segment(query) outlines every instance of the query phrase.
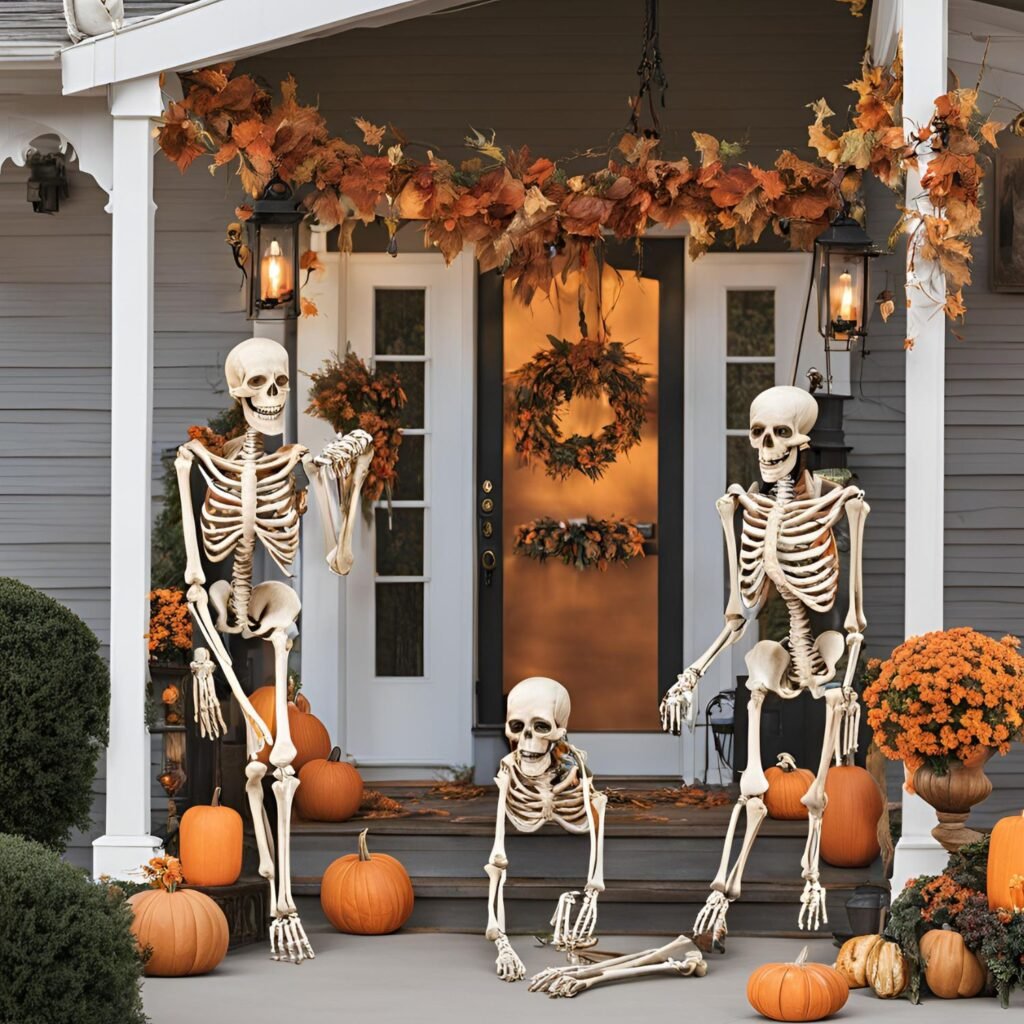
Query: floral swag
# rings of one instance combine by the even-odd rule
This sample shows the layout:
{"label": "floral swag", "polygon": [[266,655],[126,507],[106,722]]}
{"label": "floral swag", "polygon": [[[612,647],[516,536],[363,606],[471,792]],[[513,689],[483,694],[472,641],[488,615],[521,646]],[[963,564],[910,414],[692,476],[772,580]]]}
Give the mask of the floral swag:
{"label": "floral swag", "polygon": [[604,572],[612,562],[627,563],[635,558],[644,558],[643,537],[632,519],[597,519],[589,517],[580,520],[557,521],[550,518],[542,518],[514,527],[513,553],[543,562],[552,557],[579,570],[594,568]]}

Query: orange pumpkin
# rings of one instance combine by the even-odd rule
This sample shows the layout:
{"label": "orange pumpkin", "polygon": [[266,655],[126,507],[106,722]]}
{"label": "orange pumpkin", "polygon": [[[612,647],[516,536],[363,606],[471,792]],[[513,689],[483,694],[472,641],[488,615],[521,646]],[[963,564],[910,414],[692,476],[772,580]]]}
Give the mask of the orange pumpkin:
{"label": "orange pumpkin", "polygon": [[822,858],[829,864],[837,867],[856,868],[869,866],[879,855],[878,824],[884,809],[882,794],[871,774],[861,767],[850,765],[830,767],[827,775],[825,789],[827,800],[822,822],[820,850]]}
{"label": "orange pumpkin", "polygon": [[805,946],[796,961],[791,963],[770,963],[757,968],[750,976],[747,987],[747,997],[752,1007],[761,1015],[777,1021],[803,1022],[820,1020],[835,1013],[845,1005],[849,994],[849,988],[843,976],[831,966],[805,962],[809,950]]}
{"label": "orange pumpkin", "polygon": [[326,760],[317,758],[306,763],[299,772],[300,785],[295,798],[299,814],[306,820],[340,822],[348,820],[358,809],[362,800],[364,788],[362,779],[357,769],[349,763],[340,761],[341,750],[335,746]]}
{"label": "orange pumpkin", "polygon": [[[288,702],[288,719],[291,738],[297,752],[291,766],[298,772],[309,761],[315,758],[327,758],[331,749],[329,734],[322,722],[309,712],[304,712],[293,703]],[[258,689],[250,695],[251,703],[272,733],[276,735],[276,725],[275,686],[269,685]],[[266,744],[257,757],[265,764],[269,764],[269,756],[272,745]]]}
{"label": "orange pumpkin", "polygon": [[776,765],[767,769],[765,773],[769,786],[763,798],[770,818],[782,820],[799,820],[808,818],[808,808],[800,802],[814,780],[814,773],[808,769],[798,768],[792,755],[780,752]]}
{"label": "orange pumpkin", "polygon": [[1024,813],[1004,818],[998,821],[991,834],[989,849],[987,873],[987,890],[989,906],[992,910],[1001,908],[1009,910],[1024,909],[1024,888],[1018,879],[1024,878]]}
{"label": "orange pumpkin", "polygon": [[243,851],[243,820],[234,809],[220,805],[221,788],[215,790],[210,806],[198,805],[188,808],[181,818],[179,835],[180,859],[184,876],[189,883],[200,886],[223,886],[233,884],[241,874]]}
{"label": "orange pumpkin", "polygon": [[160,888],[137,893],[128,900],[134,912],[132,930],[141,948],[151,947],[152,951],[143,971],[148,976],[179,976],[204,974],[216,967],[226,955],[229,941],[228,923],[220,907],[208,896],[195,890],[181,889],[170,891]]}
{"label": "orange pumpkin", "polygon": [[356,934],[385,934],[399,929],[411,915],[414,904],[414,891],[406,870],[398,860],[386,854],[370,854],[366,843],[367,829],[359,834],[359,852],[336,859],[324,873],[321,885],[321,903],[325,914],[338,931]]}
{"label": "orange pumpkin", "polygon": [[967,949],[961,935],[955,931],[943,929],[934,929],[922,935],[919,944],[921,954],[925,961],[925,979],[931,992],[940,998],[951,999],[976,996],[983,990],[986,981],[987,970],[973,953]]}

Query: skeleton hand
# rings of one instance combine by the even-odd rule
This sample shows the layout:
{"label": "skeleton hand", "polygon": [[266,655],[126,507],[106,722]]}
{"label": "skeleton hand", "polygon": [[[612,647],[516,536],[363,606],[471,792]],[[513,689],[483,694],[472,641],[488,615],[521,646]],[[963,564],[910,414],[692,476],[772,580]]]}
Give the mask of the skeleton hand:
{"label": "skeleton hand", "polygon": [[514,982],[522,979],[525,975],[525,966],[514,950],[506,935],[500,932],[495,942],[498,953],[496,960],[496,973],[501,980],[508,982]]}
{"label": "skeleton hand", "polygon": [[693,668],[688,668],[677,677],[677,681],[667,692],[660,705],[660,711],[662,730],[674,735],[679,735],[684,722],[692,732],[696,718],[695,693],[700,677]]}
{"label": "skeleton hand", "polygon": [[801,899],[801,908],[798,921],[800,929],[818,930],[822,924],[828,924],[826,904],[826,891],[817,880],[807,880]]}
{"label": "skeleton hand", "polygon": [[200,647],[195,650],[195,659],[190,665],[193,681],[193,696],[194,722],[199,725],[201,737],[215,740],[226,732],[227,727],[222,714],[221,706],[216,694],[213,679],[214,667],[206,648]]}
{"label": "skeleton hand", "polygon": [[694,940],[701,949],[709,950],[716,946],[720,946],[727,933],[726,917],[730,904],[728,897],[723,893],[716,890],[710,893],[704,906],[699,913],[694,923]]}
{"label": "skeleton hand", "polygon": [[373,437],[365,431],[358,429],[344,435],[338,433],[335,439],[327,444],[319,455],[314,458],[314,464],[321,467],[328,467],[337,473],[349,465],[373,450]]}
{"label": "skeleton hand", "polygon": [[550,922],[554,928],[552,941],[556,948],[571,954],[575,949],[588,947],[597,943],[593,936],[597,920],[597,905],[599,889],[588,887],[584,893],[580,911],[574,924],[572,920],[572,910],[580,893],[576,891],[563,893],[560,898],[555,913]]}

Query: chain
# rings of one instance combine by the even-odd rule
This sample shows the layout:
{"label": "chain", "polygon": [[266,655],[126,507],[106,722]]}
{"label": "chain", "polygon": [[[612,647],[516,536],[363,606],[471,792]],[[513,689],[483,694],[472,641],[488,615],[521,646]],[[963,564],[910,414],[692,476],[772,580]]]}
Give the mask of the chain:
{"label": "chain", "polygon": [[660,47],[660,33],[658,0],[647,0],[641,60],[636,72],[641,84],[631,105],[630,128],[633,134],[640,134],[640,111],[645,95],[652,125],[649,134],[660,138],[661,128],[654,99],[657,90],[660,108],[666,108],[665,95],[668,85],[662,62]]}

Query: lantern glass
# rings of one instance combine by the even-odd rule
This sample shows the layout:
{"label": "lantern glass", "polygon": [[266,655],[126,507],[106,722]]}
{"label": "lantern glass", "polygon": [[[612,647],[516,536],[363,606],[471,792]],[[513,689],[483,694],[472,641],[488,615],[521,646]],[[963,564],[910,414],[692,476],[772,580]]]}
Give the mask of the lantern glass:
{"label": "lantern glass", "polygon": [[867,334],[867,321],[870,314],[869,271],[870,260],[880,254],[857,222],[842,213],[816,241],[817,269],[818,330],[825,341],[826,350],[848,351],[853,344]]}
{"label": "lantern glass", "polygon": [[291,188],[276,180],[269,185],[262,198],[256,201],[253,214],[248,223],[250,252],[254,254],[255,265],[250,276],[248,318],[254,320],[281,320],[296,319],[299,314],[299,270],[298,235],[302,214],[296,207]]}

